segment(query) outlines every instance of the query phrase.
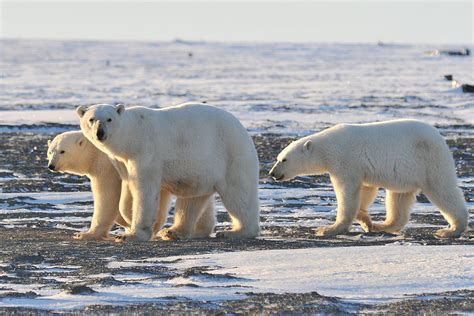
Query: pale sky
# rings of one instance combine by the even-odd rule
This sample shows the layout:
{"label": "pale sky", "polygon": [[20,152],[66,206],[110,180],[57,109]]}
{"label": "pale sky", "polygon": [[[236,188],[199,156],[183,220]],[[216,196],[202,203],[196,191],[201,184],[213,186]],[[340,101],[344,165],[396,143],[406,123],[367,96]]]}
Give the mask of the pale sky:
{"label": "pale sky", "polygon": [[406,43],[473,44],[473,1],[387,1],[383,0],[373,1],[340,0],[332,1],[234,1],[226,0],[217,2],[207,1],[115,1],[111,0],[93,1],[64,0],[59,2],[35,0],[25,1],[0,1],[1,19],[0,37],[6,38],[84,39],[113,40],[170,40],[174,39],[216,41],[289,42],[374,42],[379,41]]}

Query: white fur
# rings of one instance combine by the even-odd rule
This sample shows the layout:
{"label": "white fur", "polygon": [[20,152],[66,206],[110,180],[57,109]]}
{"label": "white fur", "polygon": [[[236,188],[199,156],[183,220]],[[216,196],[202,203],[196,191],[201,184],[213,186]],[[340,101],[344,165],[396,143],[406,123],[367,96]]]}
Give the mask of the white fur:
{"label": "white fur", "polygon": [[214,193],[218,192],[232,219],[233,229],[220,234],[227,237],[245,238],[258,236],[259,230],[258,177],[258,159],[252,140],[245,129],[236,118],[229,113],[214,107],[200,104],[186,104],[157,110],[140,107],[133,107],[125,110],[123,106],[97,105],[87,108],[80,107],[77,111],[81,119],[81,129],[88,139],[111,157],[125,164],[129,191],[133,199],[133,218],[131,232],[126,237],[131,239],[146,240],[150,239],[154,211],[160,202],[159,190],[163,188],[177,196],[175,223],[172,227],[159,233],[165,239],[173,239],[188,238],[192,236],[195,228],[209,226],[209,223],[196,224],[204,211],[209,207]]}
{"label": "white fur", "polygon": [[[49,165],[53,165],[56,172],[67,173],[86,176],[90,179],[94,200],[94,210],[90,229],[86,232],[75,234],[74,239],[93,240],[109,239],[108,233],[114,222],[129,229],[131,221],[131,207],[121,209],[119,214],[119,203],[121,191],[121,181],[119,175],[114,165],[120,169],[122,163],[112,163],[106,154],[95,147],[88,139],[84,137],[81,131],[64,132],[56,137],[48,145],[48,153]],[[154,226],[154,233],[158,232],[166,220],[172,195],[165,190],[161,190],[162,202],[158,209]],[[210,224],[200,229],[195,238],[201,238],[209,236],[212,232],[214,227],[212,219],[215,217],[212,202],[205,211],[205,222]],[[203,225],[200,220],[197,225]]]}
{"label": "white fur", "polygon": [[[275,179],[283,181],[291,179],[298,175],[311,175],[329,173],[337,197],[338,207],[336,222],[332,225],[319,228],[316,234],[324,236],[339,234],[348,230],[354,219],[358,220],[366,230],[398,233],[408,222],[410,209],[415,200],[416,195],[420,190],[436,205],[440,208],[442,214],[449,224],[448,228],[437,231],[436,235],[440,237],[458,237],[468,226],[468,214],[462,191],[458,188],[454,161],[443,137],[432,126],[416,120],[395,120],[380,123],[358,124],[341,124],[292,143],[279,154],[277,162],[270,172]],[[372,224],[366,211],[375,199],[379,186],[387,190],[386,204],[387,208],[387,216],[385,222],[378,224]]]}
{"label": "white fur", "polygon": [[82,132],[77,131],[63,133],[55,137],[53,141],[48,144],[48,152],[49,166],[53,165],[56,172],[69,173],[88,177],[91,182],[91,186],[94,199],[94,210],[90,229],[86,232],[76,234],[74,238],[92,240],[108,239],[108,234],[111,227],[115,221],[122,226],[128,226],[119,213],[118,208],[120,196],[121,182],[118,174],[106,155],[100,151],[83,136]]}

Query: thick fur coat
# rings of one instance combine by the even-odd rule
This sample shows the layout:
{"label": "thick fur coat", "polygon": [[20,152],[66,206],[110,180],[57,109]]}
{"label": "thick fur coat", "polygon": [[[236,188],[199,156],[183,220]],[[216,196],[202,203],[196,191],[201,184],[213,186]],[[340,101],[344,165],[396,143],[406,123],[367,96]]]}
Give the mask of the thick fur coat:
{"label": "thick fur coat", "polygon": [[258,177],[259,173],[258,158],[252,140],[245,129],[236,118],[226,111],[211,106],[200,104],[184,104],[179,106],[156,110],[142,107],[134,107],[126,109],[122,106],[96,105],[89,108],[80,107],[76,110],[80,117],[81,129],[87,138],[98,148],[114,159],[125,165],[128,189],[133,201],[133,218],[130,233],[123,238],[147,240],[151,237],[155,210],[160,202],[160,188],[164,189],[177,197],[174,226],[159,233],[165,239],[184,239],[192,236],[198,220],[203,214],[206,207],[212,201],[215,191],[219,194],[232,220],[232,230],[220,233],[221,237],[246,238],[258,236],[259,229]]}
{"label": "thick fur coat", "polygon": [[[338,205],[336,222],[332,225],[318,228],[317,235],[326,236],[339,234],[347,231],[356,218],[367,231],[399,232],[408,222],[410,209],[415,200],[416,194],[421,191],[437,206],[450,226],[436,232],[437,237],[458,237],[468,226],[468,213],[462,191],[457,185],[457,177],[453,157],[444,139],[434,127],[416,120],[395,120],[386,122],[363,124],[341,124],[294,142],[284,149],[278,156],[277,161],[269,174],[279,181],[285,181],[300,175],[312,175],[329,173],[337,197]],[[372,223],[367,211],[375,198],[379,187],[385,188],[387,192],[386,202],[387,210],[386,220],[382,223]]]}

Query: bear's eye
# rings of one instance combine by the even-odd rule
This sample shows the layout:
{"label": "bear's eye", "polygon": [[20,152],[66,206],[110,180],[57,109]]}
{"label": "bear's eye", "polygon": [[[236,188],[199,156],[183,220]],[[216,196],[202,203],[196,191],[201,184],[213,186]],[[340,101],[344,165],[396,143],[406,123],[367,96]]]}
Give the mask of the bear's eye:
{"label": "bear's eye", "polygon": [[112,120],[110,117],[108,120],[107,118],[107,122],[111,122]]}
{"label": "bear's eye", "polygon": [[62,150],[61,149],[60,154],[64,154],[65,152],[66,151]]}
{"label": "bear's eye", "polygon": [[282,162],[286,162],[287,160],[285,157],[283,160],[282,158]]}
{"label": "bear's eye", "polygon": [[92,118],[90,118],[89,121],[91,123],[93,123],[94,119]]}

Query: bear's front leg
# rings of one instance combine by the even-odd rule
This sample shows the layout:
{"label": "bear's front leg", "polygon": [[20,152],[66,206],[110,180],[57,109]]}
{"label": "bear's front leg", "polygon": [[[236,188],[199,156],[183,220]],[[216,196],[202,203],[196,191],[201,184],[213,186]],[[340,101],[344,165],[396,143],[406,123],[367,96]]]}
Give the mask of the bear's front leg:
{"label": "bear's front leg", "polygon": [[167,191],[162,189],[160,192],[160,201],[156,216],[155,222],[153,228],[153,239],[162,239],[158,235],[159,232],[164,225],[166,223],[171,203],[172,199],[172,195],[171,193]]}
{"label": "bear's front leg", "polygon": [[142,168],[137,164],[131,164],[130,170],[128,170],[130,176],[128,182],[133,201],[133,217],[130,232],[115,239],[120,242],[134,240],[143,241],[148,241],[152,237],[153,231],[153,226],[155,221],[157,206],[160,202],[160,193],[161,171],[154,168]]}
{"label": "bear's front leg", "polygon": [[321,236],[328,237],[348,232],[349,229],[357,215],[360,207],[360,197],[361,185],[358,181],[349,179],[341,180],[331,176],[331,179],[336,195],[338,206],[337,210],[336,221],[334,224],[320,227],[315,230],[316,236]]}
{"label": "bear's front leg", "polygon": [[120,196],[120,182],[117,178],[114,182],[111,181],[115,179],[97,178],[91,178],[91,186],[94,199],[94,209],[90,229],[86,232],[76,233],[72,238],[79,240],[110,240],[108,233],[118,215],[118,207]]}

